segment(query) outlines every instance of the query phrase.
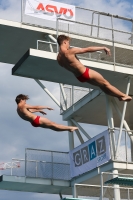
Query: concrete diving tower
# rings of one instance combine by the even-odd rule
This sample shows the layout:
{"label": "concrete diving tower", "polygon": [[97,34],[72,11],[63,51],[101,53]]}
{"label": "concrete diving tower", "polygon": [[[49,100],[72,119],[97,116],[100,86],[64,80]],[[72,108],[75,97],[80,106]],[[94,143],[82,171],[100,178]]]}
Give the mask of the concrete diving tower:
{"label": "concrete diving tower", "polygon": [[[106,95],[102,92],[98,88],[87,83],[82,83],[77,80],[72,73],[59,66],[56,60],[57,53],[58,47],[56,43],[56,37],[64,32],[60,28],[60,19],[59,19],[57,28],[57,32],[51,31],[51,34],[45,32],[45,40],[36,40],[37,44],[36,49],[31,48],[26,52],[21,57],[15,65],[12,70],[12,75],[25,77],[30,78],[37,80],[45,80],[47,81],[76,86],[83,88],[88,88],[93,89],[88,95],[81,99],[75,105],[75,101],[72,106],[66,106],[66,109],[63,109],[62,115],[64,120],[71,121],[74,125],[78,126],[77,122],[92,124],[102,125],[107,126],[112,130],[116,127],[120,127],[120,136],[118,140],[118,144],[120,141],[123,126],[125,127],[132,139],[132,134],[131,130],[133,126],[132,123],[132,107],[133,101],[127,104],[128,103],[119,102],[115,99]],[[131,80],[133,72],[132,65],[133,67],[133,58],[132,54],[133,50],[132,43],[132,38],[128,37],[133,33],[120,31],[111,28],[112,34],[110,39],[105,39],[98,37],[97,38],[92,35],[88,37],[85,35],[80,35],[77,31],[77,34],[72,32],[69,26],[69,32],[66,31],[65,34],[68,33],[71,38],[71,45],[76,47],[95,46],[105,46],[111,49],[112,57],[106,56],[105,52],[86,53],[78,56],[80,60],[85,66],[95,70],[101,74],[113,85],[123,92],[132,94],[133,85]],[[119,41],[120,37],[115,40],[115,33],[119,32],[126,35],[121,36],[122,42]],[[80,25],[82,23],[76,22],[73,23]],[[91,137],[87,136],[88,140]],[[81,138],[79,140],[83,142]],[[87,24],[82,24],[83,26]],[[123,40],[124,36],[126,38]],[[72,145],[70,149],[72,149]]]}
{"label": "concrete diving tower", "polygon": [[[92,19],[92,24],[86,24],[76,21],[68,26],[68,22],[66,19],[66,27],[60,26],[61,19],[56,19],[58,20],[56,29],[45,29],[26,25],[19,23],[12,23],[5,21],[1,21],[0,28],[2,32],[2,36],[3,54],[1,48],[0,51],[2,54],[0,62],[14,63],[15,65],[12,69],[12,75],[17,76],[35,79],[44,90],[44,87],[39,80],[43,80],[53,82],[60,83],[61,91],[65,102],[57,103],[61,108],[61,113],[64,120],[68,121],[68,124],[78,126],[80,131],[86,136],[88,140],[91,138],[78,123],[83,123],[108,126],[111,148],[111,157],[110,161],[92,170],[78,176],[71,180],[70,181],[67,186],[71,183],[72,189],[75,183],[98,183],[100,186],[100,173],[107,171],[113,171],[114,174],[118,174],[118,170],[126,174],[127,173],[132,171],[133,163],[132,164],[133,159],[132,150],[133,149],[132,120],[133,115],[132,111],[133,101],[127,104],[127,103],[120,102],[115,98],[107,96],[98,88],[87,83],[81,83],[75,78],[73,74],[58,65],[56,59],[58,47],[56,45],[56,37],[60,34],[65,33],[71,37],[71,45],[76,47],[97,46],[105,46],[111,49],[112,55],[111,57],[106,56],[104,52],[87,53],[83,55],[78,56],[80,60],[85,66],[95,70],[102,74],[109,82],[123,92],[132,95],[133,83],[132,84],[133,67],[133,59],[132,32],[121,31],[113,28],[104,27],[94,24]],[[126,151],[126,159],[124,160],[117,159],[122,135],[123,127],[126,134],[130,140],[130,152],[131,158],[129,164],[127,157],[129,151]],[[75,96],[74,89],[79,86],[81,91],[85,89],[89,91],[82,97],[75,102],[74,100]],[[74,134],[69,132],[69,148],[70,150],[74,149]],[[71,96],[66,96],[64,88],[66,84],[71,86]],[[79,131],[75,131],[82,145],[85,141]],[[115,138],[115,127],[120,127],[118,130],[118,138]],[[106,31],[110,31],[112,33],[108,38]],[[119,32],[126,35],[122,37],[118,37]],[[81,34],[79,27],[80,26],[84,27]],[[112,19],[113,15],[106,14],[106,15]],[[114,195],[116,200],[121,199],[116,197],[120,195]],[[128,149],[127,143],[125,142],[126,150]],[[105,13],[99,13],[102,17]],[[14,48],[14,53],[12,50],[12,45]],[[95,32],[95,28],[97,28],[97,32]],[[87,32],[88,28],[91,32]],[[21,45],[18,44],[21,40]],[[71,103],[68,103],[68,98]],[[120,17],[120,19],[126,19]],[[132,22],[132,20],[128,20],[128,21]],[[17,33],[17,39],[15,33]]]}

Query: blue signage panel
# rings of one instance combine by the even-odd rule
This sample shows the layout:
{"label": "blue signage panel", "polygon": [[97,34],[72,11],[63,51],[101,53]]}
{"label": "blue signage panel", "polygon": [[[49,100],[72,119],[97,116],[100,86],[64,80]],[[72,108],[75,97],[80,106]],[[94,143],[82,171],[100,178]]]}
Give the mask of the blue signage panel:
{"label": "blue signage panel", "polygon": [[109,135],[108,131],[104,131],[104,132],[98,135],[81,145],[69,152],[70,158],[71,176],[72,177],[74,177],[86,172],[95,168],[109,161],[110,159],[110,148]]}

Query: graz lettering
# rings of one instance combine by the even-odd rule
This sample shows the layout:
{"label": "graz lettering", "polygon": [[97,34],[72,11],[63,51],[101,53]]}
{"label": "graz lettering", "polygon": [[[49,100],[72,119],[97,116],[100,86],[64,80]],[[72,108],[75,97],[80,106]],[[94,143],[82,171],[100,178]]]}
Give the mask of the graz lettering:
{"label": "graz lettering", "polygon": [[97,157],[99,157],[98,162],[99,162],[104,159],[106,158],[106,149],[105,138],[103,135],[102,137],[93,142],[77,151],[73,153],[73,159],[75,164],[75,168],[76,167],[80,166],[92,160]]}

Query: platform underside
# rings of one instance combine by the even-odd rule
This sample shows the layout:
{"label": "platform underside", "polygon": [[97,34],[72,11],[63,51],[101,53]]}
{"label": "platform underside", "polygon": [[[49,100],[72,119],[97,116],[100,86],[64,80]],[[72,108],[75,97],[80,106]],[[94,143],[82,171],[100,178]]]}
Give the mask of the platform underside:
{"label": "platform underside", "polygon": [[48,179],[30,178],[24,177],[10,176],[2,175],[0,178],[0,189],[3,190],[21,191],[26,192],[35,192],[40,193],[55,194],[64,193],[62,194],[70,195],[72,194],[72,190],[70,186],[70,182],[69,181],[53,180],[53,182],[50,182],[52,181]]}
{"label": "platform underside", "polygon": [[[73,119],[78,122],[82,123],[91,124],[95,124],[99,125],[108,126],[107,119],[106,105],[106,101],[104,93],[101,93],[100,95],[99,91],[92,91],[94,92],[87,95],[82,99],[75,104],[75,105],[70,107],[67,111],[63,112],[63,120],[67,121],[68,120],[72,118]],[[133,110],[132,112],[133,105],[133,101],[129,102],[128,101],[127,108],[125,118],[125,119],[129,126],[132,131],[133,129],[133,120],[132,122],[133,116]],[[121,120],[120,119],[118,114],[113,105],[112,106],[113,116],[114,122],[114,126],[116,127],[120,127]],[[120,111],[121,111],[122,114],[124,104],[115,98]],[[93,93],[93,97],[92,95]]]}

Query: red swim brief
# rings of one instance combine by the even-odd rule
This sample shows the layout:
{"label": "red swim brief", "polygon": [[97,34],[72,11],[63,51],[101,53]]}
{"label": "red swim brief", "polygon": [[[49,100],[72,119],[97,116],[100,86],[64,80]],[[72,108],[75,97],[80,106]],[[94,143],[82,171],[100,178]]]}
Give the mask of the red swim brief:
{"label": "red swim brief", "polygon": [[38,127],[40,125],[39,122],[39,120],[40,116],[37,116],[31,124],[33,125],[31,126]]}
{"label": "red swim brief", "polygon": [[86,68],[85,72],[81,75],[78,77],[76,78],[81,82],[86,82],[90,79],[89,72],[89,68]]}

